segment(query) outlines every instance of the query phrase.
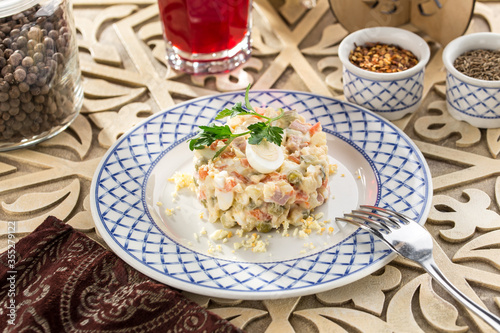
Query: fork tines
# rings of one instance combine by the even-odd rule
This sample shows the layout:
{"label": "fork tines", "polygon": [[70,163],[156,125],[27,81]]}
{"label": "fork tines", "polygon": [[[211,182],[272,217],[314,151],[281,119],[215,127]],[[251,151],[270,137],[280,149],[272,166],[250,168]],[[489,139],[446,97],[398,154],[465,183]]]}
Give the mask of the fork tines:
{"label": "fork tines", "polygon": [[365,205],[361,205],[359,209],[351,211],[353,213],[344,214],[344,217],[337,217],[336,220],[350,223],[367,230],[372,231],[376,230],[386,233],[390,233],[392,229],[397,229],[401,228],[401,224],[408,224],[411,220],[402,214],[378,207]]}
{"label": "fork tines", "polygon": [[400,213],[378,207],[368,206],[363,206],[349,214],[345,214],[345,217],[336,218],[336,220],[351,223],[376,236],[393,251],[401,256],[417,263],[422,267],[442,286],[456,299],[488,323],[498,332],[500,332],[500,318],[479,305],[470,299],[448,280],[435,263],[432,253],[433,249],[433,238],[420,224]]}

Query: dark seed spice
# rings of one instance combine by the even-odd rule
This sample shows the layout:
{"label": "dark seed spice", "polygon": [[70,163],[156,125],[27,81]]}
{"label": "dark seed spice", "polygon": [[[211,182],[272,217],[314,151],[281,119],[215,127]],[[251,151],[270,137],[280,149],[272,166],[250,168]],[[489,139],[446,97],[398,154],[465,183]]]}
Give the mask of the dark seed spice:
{"label": "dark seed spice", "polygon": [[376,43],[366,43],[365,45],[359,46],[355,44],[355,49],[350,52],[349,61],[355,65],[363,69],[375,72],[384,73],[391,73],[403,71],[415,66],[418,62],[418,58],[410,51],[395,45],[378,43]]}
{"label": "dark seed spice", "polygon": [[500,80],[500,50],[493,50],[477,49],[461,54],[454,62],[454,67],[460,72],[470,77],[478,79],[491,81]]}
{"label": "dark seed spice", "polygon": [[70,32],[70,28],[65,11],[66,1],[62,1],[60,5],[49,13],[39,4],[20,13],[11,16],[0,18],[0,143],[21,141],[44,133],[67,122],[75,111],[74,91],[76,82],[72,82],[72,77],[67,71],[72,69],[70,62],[74,55],[74,36]]}

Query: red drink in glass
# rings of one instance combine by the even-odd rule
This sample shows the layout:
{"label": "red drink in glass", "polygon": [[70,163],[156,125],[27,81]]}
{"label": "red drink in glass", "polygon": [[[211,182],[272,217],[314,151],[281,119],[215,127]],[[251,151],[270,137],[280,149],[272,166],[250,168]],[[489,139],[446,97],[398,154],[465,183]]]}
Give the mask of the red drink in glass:
{"label": "red drink in glass", "polygon": [[167,44],[167,54],[170,64],[173,68],[191,73],[211,73],[229,71],[248,59],[251,50],[250,43],[250,12],[251,0],[158,0],[160,15]]}

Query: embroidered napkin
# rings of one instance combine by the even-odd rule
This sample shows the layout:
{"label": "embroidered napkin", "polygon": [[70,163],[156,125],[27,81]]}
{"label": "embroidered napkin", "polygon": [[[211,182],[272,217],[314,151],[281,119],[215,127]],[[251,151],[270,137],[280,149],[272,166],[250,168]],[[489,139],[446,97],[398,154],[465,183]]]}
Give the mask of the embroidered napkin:
{"label": "embroidered napkin", "polygon": [[0,331],[5,332],[31,331],[42,332],[242,332],[227,321],[201,307],[165,285],[152,280],[134,269],[124,262],[113,253],[105,249],[93,240],[54,217],[48,217],[34,232],[20,240],[15,246],[16,257],[14,266],[10,266],[13,262],[13,249],[8,250],[0,255]]}

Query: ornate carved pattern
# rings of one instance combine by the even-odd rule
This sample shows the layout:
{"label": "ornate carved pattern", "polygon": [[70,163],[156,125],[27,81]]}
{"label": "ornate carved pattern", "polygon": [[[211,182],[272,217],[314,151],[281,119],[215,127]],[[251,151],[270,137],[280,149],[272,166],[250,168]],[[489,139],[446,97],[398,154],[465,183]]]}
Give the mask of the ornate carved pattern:
{"label": "ornate carved pattern", "polygon": [[401,271],[389,265],[385,267],[383,274],[377,275],[372,275],[361,280],[352,283],[350,288],[343,288],[339,290],[330,290],[316,295],[319,301],[327,305],[341,305],[352,300],[355,307],[372,313],[378,316],[382,313],[385,301],[385,291],[391,290],[399,286],[401,282]]}
{"label": "ornate carved pattern", "polygon": [[[17,221],[19,237],[32,231],[49,215],[54,215],[100,241],[94,229],[90,213],[88,193],[93,174],[104,152],[118,137],[145,117],[185,100],[224,91],[240,90],[250,82],[255,89],[284,88],[307,91],[342,98],[341,66],[337,56],[338,43],[348,32],[334,17],[327,0],[306,3],[298,0],[286,0],[279,3],[263,0],[254,1],[253,57],[247,64],[230,74],[191,77],[173,71],[166,65],[156,0],[74,0],[74,10],[79,34],[80,62],[84,78],[85,101],[81,114],[68,130],[36,147],[0,154],[0,247],[6,247],[6,221]],[[500,163],[497,158],[500,152],[500,133],[498,129],[481,130],[449,117],[444,98],[444,75],[439,44],[433,44],[433,55],[425,72],[424,103],[418,112],[394,123],[415,140],[431,166],[435,194],[427,228],[435,235],[437,263],[461,290],[496,313],[500,314],[500,216]],[[492,332],[490,328],[466,311],[432,284],[427,274],[413,265],[398,259],[379,272],[346,286],[314,295],[262,302],[216,299],[185,293],[189,297],[240,327],[253,332],[394,332],[466,332]],[[476,3],[476,15],[494,31],[500,32],[498,4]],[[378,1],[386,13],[396,4],[400,9],[406,1]],[[426,13],[437,12],[432,2],[421,1]],[[376,1],[363,1],[367,7]]]}
{"label": "ornate carved pattern", "polygon": [[464,189],[463,196],[467,198],[467,202],[461,202],[451,197],[443,195],[435,195],[433,201],[433,207],[429,216],[429,222],[436,224],[447,224],[453,221],[454,225],[451,229],[446,229],[440,230],[440,234],[447,242],[462,242],[472,237],[477,229],[479,231],[488,231],[500,229],[500,216],[495,212],[489,209],[491,202],[490,197],[482,191],[477,189]]}
{"label": "ornate carved pattern", "polygon": [[415,123],[415,130],[419,135],[429,141],[438,142],[448,138],[453,135],[456,134],[460,135],[460,139],[456,141],[456,147],[466,147],[471,146],[479,142],[481,137],[480,130],[464,122],[456,120],[450,116],[446,109],[446,102],[441,100],[430,103],[427,110],[433,115],[423,116],[417,119]]}

